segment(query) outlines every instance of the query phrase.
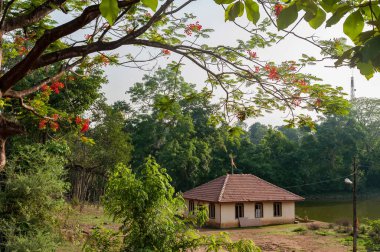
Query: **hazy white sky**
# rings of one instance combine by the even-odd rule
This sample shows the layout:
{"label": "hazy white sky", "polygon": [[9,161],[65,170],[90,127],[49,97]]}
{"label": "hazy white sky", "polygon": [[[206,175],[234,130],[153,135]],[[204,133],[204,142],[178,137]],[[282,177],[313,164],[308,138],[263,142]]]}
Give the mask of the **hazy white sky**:
{"label": "hazy white sky", "polygon": [[[248,34],[230,22],[224,23],[224,13],[223,9],[216,5],[213,0],[197,0],[184,10],[189,13],[194,13],[201,24],[205,27],[216,30],[206,42],[213,45],[222,44],[233,45],[237,39],[243,39],[248,38]],[[380,75],[378,74],[368,82],[358,71],[345,68],[333,68],[325,66],[332,66],[334,62],[323,62],[316,66],[309,67],[303,71],[311,73],[323,79],[324,83],[328,83],[337,86],[342,86],[347,93],[350,94],[350,80],[352,73],[355,77],[356,93],[356,97],[380,97]],[[287,60],[296,60],[300,58],[303,53],[319,57],[320,50],[304,41],[289,35],[285,39],[275,46],[261,50],[257,50],[259,59],[279,62]],[[148,73],[135,69],[120,67],[106,67],[106,73],[110,83],[104,87],[103,90],[108,100],[112,102],[119,100],[128,100],[128,96],[125,93],[135,82],[140,81],[143,75]],[[314,34],[320,38],[326,39],[337,37],[345,37],[341,23],[333,27],[327,29],[323,27],[316,30],[309,28],[307,24],[304,22],[294,30],[297,34],[310,36]],[[185,68],[183,72],[186,81],[202,85],[206,75],[199,68],[189,63]],[[277,125],[282,124],[286,114],[279,112],[275,112],[262,118],[248,120],[249,125],[256,120],[266,124]],[[173,59],[163,59],[158,64],[163,65],[175,59],[175,56],[169,56]],[[245,17],[237,21],[245,25],[247,21]],[[122,52],[129,49],[123,48],[118,50]],[[180,5],[181,1],[177,0],[175,4]]]}

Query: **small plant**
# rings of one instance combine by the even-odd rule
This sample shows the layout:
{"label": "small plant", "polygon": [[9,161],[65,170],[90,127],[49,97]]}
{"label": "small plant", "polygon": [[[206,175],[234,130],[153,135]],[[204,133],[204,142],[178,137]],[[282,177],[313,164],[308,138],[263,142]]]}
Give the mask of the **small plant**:
{"label": "small plant", "polygon": [[120,251],[122,246],[122,240],[119,233],[105,228],[99,227],[95,227],[91,233],[88,237],[85,244],[84,243],[83,250],[85,252],[96,252],[100,251],[115,252]]}
{"label": "small plant", "polygon": [[316,223],[311,223],[307,225],[307,228],[310,230],[314,230],[312,231],[319,230],[320,229],[320,225]]}
{"label": "small plant", "polygon": [[343,219],[336,221],[336,224],[344,227],[349,227],[350,225],[350,221],[346,219]]}
{"label": "small plant", "polygon": [[334,235],[335,233],[331,231],[330,231],[318,230],[320,231],[316,231],[315,233],[322,236]]}
{"label": "small plant", "polygon": [[307,230],[303,227],[298,227],[294,229],[293,228],[292,232],[298,232],[299,233],[304,232]]}
{"label": "small plant", "polygon": [[334,229],[335,227],[336,226],[332,223],[329,223],[328,228],[329,229]]}

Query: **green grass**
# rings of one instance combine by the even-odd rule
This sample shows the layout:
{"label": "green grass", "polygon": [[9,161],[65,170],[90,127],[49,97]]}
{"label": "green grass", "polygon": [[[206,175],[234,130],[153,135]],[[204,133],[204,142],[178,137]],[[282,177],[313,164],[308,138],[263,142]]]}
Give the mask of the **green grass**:
{"label": "green grass", "polygon": [[92,228],[99,226],[106,226],[111,229],[117,230],[120,224],[113,222],[111,218],[105,214],[101,207],[93,206],[89,206],[87,205],[82,208],[81,212],[79,207],[71,208],[73,207],[68,206],[66,210],[63,212],[61,217],[62,221],[62,226],[61,230],[63,235],[63,239],[61,245],[57,251],[60,252],[73,252],[80,251],[86,239],[86,235],[91,232]]}
{"label": "green grass", "polygon": [[332,231],[320,230],[314,232],[318,235],[325,236],[336,235],[336,233]]}
{"label": "green grass", "polygon": [[[351,236],[347,236],[349,237],[341,238],[340,237],[339,242],[344,245],[347,246],[352,246],[353,242],[353,237]],[[361,237],[358,237],[357,241],[358,251],[366,251],[365,247],[365,243],[366,243],[365,239]]]}

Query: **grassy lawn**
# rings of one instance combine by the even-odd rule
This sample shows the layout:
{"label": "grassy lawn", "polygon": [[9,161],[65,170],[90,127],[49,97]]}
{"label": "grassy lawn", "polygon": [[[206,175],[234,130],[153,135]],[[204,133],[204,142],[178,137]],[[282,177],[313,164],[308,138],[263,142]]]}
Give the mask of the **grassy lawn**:
{"label": "grassy lawn", "polygon": [[[350,251],[352,244],[352,238],[343,228],[331,225],[321,222],[307,223],[276,225],[261,227],[238,228],[230,229],[201,229],[200,232],[204,234],[217,234],[223,231],[228,233],[233,240],[244,239],[251,239],[264,251],[310,251],[331,252]],[[88,235],[95,226],[104,226],[110,229],[117,230],[119,226],[103,213],[103,209],[100,207],[85,205],[80,212],[79,207],[72,209],[68,209],[66,213],[62,213],[62,222],[63,220],[62,233],[64,238],[58,252],[74,251],[80,251]],[[359,251],[365,251],[363,239],[359,238],[358,243],[359,247]]]}

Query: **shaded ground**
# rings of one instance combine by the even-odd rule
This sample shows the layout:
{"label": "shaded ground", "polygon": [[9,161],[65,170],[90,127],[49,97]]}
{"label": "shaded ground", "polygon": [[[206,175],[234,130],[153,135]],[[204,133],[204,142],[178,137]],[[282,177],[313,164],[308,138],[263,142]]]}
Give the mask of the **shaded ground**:
{"label": "shaded ground", "polygon": [[[245,239],[251,239],[264,251],[288,252],[293,251],[333,252],[341,252],[350,251],[351,246],[350,237],[345,233],[340,233],[333,229],[326,223],[316,222],[316,226],[318,226],[319,230],[309,230],[306,223],[281,225],[252,228],[248,228],[226,229],[222,230],[218,229],[203,229],[199,231],[204,234],[217,234],[221,232],[228,232],[232,240]],[[57,251],[62,252],[73,252],[80,251],[88,233],[96,226],[104,226],[116,230],[119,225],[112,222],[112,220],[105,215],[102,208],[91,206],[84,206],[81,212],[79,208],[69,210],[61,216],[63,224],[61,229],[64,239],[60,247]],[[359,251],[365,251],[360,248]]]}
{"label": "shaded ground", "polygon": [[117,230],[120,224],[113,223],[111,219],[104,214],[103,208],[97,206],[87,205],[82,206],[84,207],[67,208],[66,212],[63,212],[61,216],[60,216],[62,223],[61,231],[63,238],[61,245],[56,252],[74,252],[81,251],[83,245],[85,241],[87,236],[92,230],[94,228],[98,226],[102,226],[110,229]]}

